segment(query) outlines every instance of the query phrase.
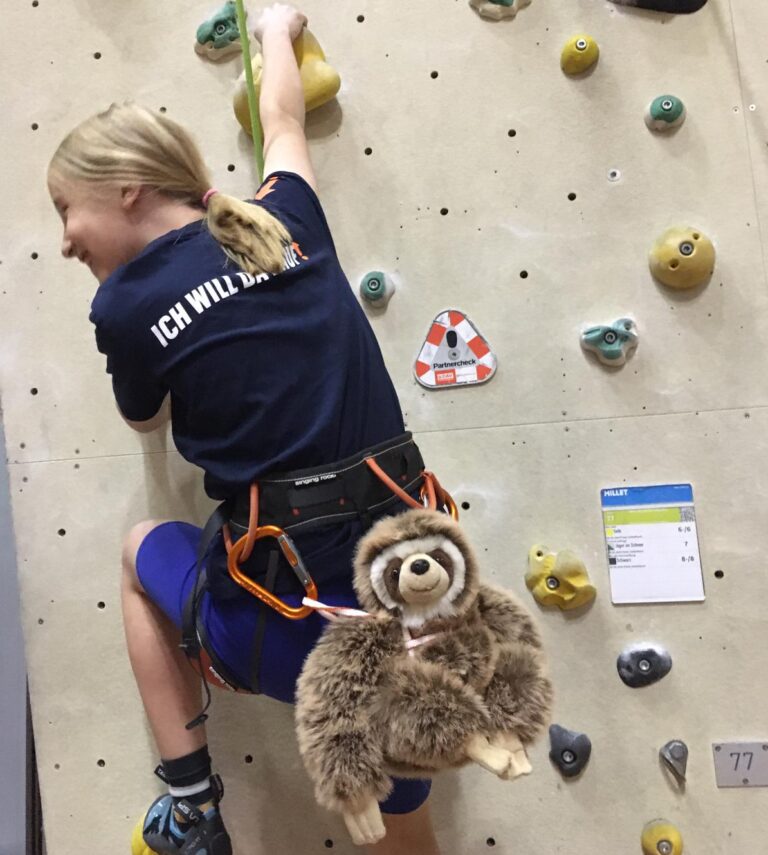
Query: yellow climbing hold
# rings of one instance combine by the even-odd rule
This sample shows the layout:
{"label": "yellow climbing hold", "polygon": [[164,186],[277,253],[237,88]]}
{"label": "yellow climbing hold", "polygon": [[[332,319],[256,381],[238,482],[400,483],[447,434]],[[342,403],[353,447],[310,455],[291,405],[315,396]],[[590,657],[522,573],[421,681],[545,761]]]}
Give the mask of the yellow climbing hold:
{"label": "yellow climbing hold", "polygon": [[596,589],[591,583],[587,570],[583,562],[570,550],[562,550],[556,554],[543,545],[535,545],[529,550],[528,571],[525,577],[526,585],[537,601],[544,606],[556,606],[562,610],[575,609],[593,600],[596,595]]}
{"label": "yellow climbing hold", "polygon": [[141,818],[134,828],[131,839],[131,855],[156,855],[156,853],[148,847],[143,838],[143,828],[144,818]]}
{"label": "yellow climbing hold", "polygon": [[599,48],[597,43],[590,35],[580,34],[571,38],[566,44],[562,51],[561,58],[561,68],[566,74],[573,75],[581,73],[589,69],[599,60]]}
{"label": "yellow climbing hold", "polygon": [[641,840],[643,855],[683,855],[683,842],[681,834],[675,826],[666,820],[657,820],[647,823],[643,830]]}
{"label": "yellow climbing hold", "polygon": [[673,227],[663,234],[652,247],[649,260],[651,272],[658,280],[669,287],[677,289],[688,289],[697,287],[708,281],[713,271],[715,263],[715,250],[711,240],[698,229],[692,228]]}
{"label": "yellow climbing hold", "polygon": [[[335,97],[339,90],[341,83],[339,75],[326,60],[325,55],[316,38],[306,28],[296,39],[293,44],[294,53],[298,62],[304,93],[306,111],[310,111],[326,103]],[[234,112],[241,126],[250,136],[251,128],[244,72],[238,80],[234,100]],[[260,90],[263,58],[260,52],[253,55],[252,64],[256,94],[259,98]]]}

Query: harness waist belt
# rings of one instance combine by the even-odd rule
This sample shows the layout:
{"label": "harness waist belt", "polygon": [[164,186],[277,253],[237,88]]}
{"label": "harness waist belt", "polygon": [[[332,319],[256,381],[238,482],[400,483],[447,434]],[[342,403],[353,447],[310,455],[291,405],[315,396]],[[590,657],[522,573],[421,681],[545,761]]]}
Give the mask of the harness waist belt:
{"label": "harness waist belt", "polygon": [[[401,501],[385,483],[372,472],[365,460],[371,457],[405,492],[412,493],[421,485],[424,462],[410,431],[380,444],[366,449],[344,460],[322,466],[272,475],[259,479],[259,525],[276,525],[292,534],[302,533],[326,525],[335,524],[365,516],[376,517]],[[246,488],[234,497],[230,518],[233,539],[248,531],[250,493]]]}

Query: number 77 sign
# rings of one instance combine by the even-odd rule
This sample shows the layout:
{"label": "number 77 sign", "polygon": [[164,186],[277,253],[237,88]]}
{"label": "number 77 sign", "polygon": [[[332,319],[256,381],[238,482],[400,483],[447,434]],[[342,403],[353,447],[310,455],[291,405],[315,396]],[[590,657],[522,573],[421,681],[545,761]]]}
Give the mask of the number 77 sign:
{"label": "number 77 sign", "polygon": [[763,742],[713,743],[713,753],[717,786],[721,788],[736,787],[763,787],[768,786],[768,740]]}

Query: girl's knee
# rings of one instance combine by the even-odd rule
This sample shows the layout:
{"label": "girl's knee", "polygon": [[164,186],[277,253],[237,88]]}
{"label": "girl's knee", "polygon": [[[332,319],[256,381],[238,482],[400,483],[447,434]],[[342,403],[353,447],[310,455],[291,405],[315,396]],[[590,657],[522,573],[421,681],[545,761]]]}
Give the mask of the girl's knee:
{"label": "girl's knee", "polygon": [[134,577],[136,568],[136,557],[141,544],[149,533],[160,525],[164,521],[153,519],[142,521],[133,526],[126,535],[123,542],[122,553],[122,561],[123,571]]}

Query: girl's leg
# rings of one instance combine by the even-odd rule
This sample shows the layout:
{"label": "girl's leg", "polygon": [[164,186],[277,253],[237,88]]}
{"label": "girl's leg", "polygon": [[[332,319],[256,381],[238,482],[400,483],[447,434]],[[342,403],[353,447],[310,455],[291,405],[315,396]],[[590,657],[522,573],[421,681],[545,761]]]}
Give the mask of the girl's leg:
{"label": "girl's leg", "polygon": [[378,843],[365,849],[372,855],[441,855],[432,825],[429,809],[429,803],[426,802],[416,810],[405,814],[384,814],[384,820],[387,831],[386,837]]}
{"label": "girl's leg", "polygon": [[[137,555],[144,539],[162,523],[152,520],[136,525],[125,539],[122,559],[123,569],[121,590],[124,626],[130,660],[143,703],[161,758],[169,793],[155,800],[134,833],[132,851],[194,852],[198,855],[232,855],[231,842],[218,809],[220,794],[217,775],[212,777],[204,725],[187,731],[185,725],[199,714],[201,706],[201,681],[179,646],[181,634],[174,623],[149,597],[141,585],[137,571]],[[157,566],[171,573],[179,568],[172,565],[175,554],[183,562],[191,557],[173,549]]]}
{"label": "girl's leg", "polygon": [[201,680],[180,648],[181,634],[170,619],[151,601],[142,588],[136,572],[136,555],[144,537],[162,522],[155,520],[149,520],[135,525],[126,538],[123,549],[122,602],[124,627],[131,664],[147,716],[161,757],[170,760],[188,755],[205,745],[207,741],[204,724],[187,731],[185,725],[201,712]]}

